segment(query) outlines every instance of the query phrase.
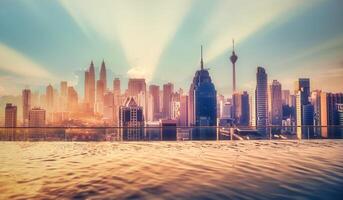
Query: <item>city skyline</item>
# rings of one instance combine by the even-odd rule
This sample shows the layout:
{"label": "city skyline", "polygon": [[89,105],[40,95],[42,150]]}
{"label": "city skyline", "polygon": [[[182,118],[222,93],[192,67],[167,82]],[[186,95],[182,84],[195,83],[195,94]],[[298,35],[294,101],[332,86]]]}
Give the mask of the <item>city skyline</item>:
{"label": "city skyline", "polygon": [[[340,56],[343,52],[343,29],[335,19],[343,16],[340,11],[341,1],[290,1],[284,2],[264,1],[257,5],[238,5],[233,1],[181,1],[169,2],[165,5],[155,2],[146,5],[118,2],[102,2],[101,9],[95,2],[88,2],[81,6],[80,2],[52,1],[37,4],[29,2],[11,1],[2,1],[1,6],[7,12],[1,12],[0,53],[2,59],[0,63],[0,95],[17,94],[28,84],[33,91],[37,89],[42,90],[50,83],[54,86],[58,85],[62,78],[79,91],[83,86],[83,73],[92,59],[97,71],[104,59],[108,70],[108,80],[118,76],[124,83],[131,77],[145,78],[148,84],[162,85],[172,81],[175,88],[187,89],[192,79],[193,72],[197,69],[199,60],[198,49],[202,43],[205,47],[204,54],[206,58],[205,65],[209,67],[213,81],[219,94],[228,95],[232,94],[232,65],[229,60],[232,50],[232,38],[235,38],[235,51],[239,57],[236,65],[237,91],[253,91],[255,68],[263,65],[271,79],[275,79],[282,83],[284,89],[292,89],[294,82],[299,78],[310,78],[312,87],[330,92],[339,92],[343,90],[343,68]],[[105,17],[110,17],[123,28],[121,32],[108,21]],[[109,14],[110,12],[99,13],[111,9],[115,10],[125,8],[126,13]],[[161,12],[148,14],[144,11],[159,9],[166,11],[166,16]],[[262,10],[269,7],[273,12],[266,14]],[[158,35],[153,30],[160,30],[169,26]],[[126,34],[132,30],[135,34]],[[24,26],[26,21],[31,26]],[[144,22],[145,27],[138,26]],[[68,34],[64,34],[63,30],[67,30]],[[231,10],[234,6],[238,11]],[[138,36],[134,31],[139,31]],[[168,74],[168,79],[163,75]],[[88,16],[86,11],[90,11]]]}

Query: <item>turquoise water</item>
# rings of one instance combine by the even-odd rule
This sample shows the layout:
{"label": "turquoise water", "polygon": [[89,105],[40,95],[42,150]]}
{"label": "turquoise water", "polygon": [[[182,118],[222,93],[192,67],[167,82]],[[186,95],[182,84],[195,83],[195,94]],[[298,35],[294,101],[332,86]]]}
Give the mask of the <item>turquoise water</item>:
{"label": "turquoise water", "polygon": [[139,199],[309,199],[341,199],[343,192],[343,140],[255,140],[253,141],[209,141],[137,142],[22,142],[0,142],[0,199]]}

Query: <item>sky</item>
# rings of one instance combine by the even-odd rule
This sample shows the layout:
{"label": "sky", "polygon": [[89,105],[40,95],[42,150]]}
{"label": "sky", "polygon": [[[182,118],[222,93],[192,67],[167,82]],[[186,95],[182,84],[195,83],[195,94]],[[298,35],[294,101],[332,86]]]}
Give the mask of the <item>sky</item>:
{"label": "sky", "polygon": [[275,79],[281,82],[283,89],[293,89],[294,82],[299,78],[311,78],[311,89],[319,89],[330,92],[343,92],[343,0],[239,0],[174,0],[170,1],[152,0],[59,0],[0,0],[0,96],[19,94],[23,88],[27,87],[33,90],[40,90],[50,83],[57,87],[60,81],[65,80],[76,87],[81,95],[83,94],[84,71],[92,60],[98,69],[103,59],[108,69],[109,85],[114,77],[121,78],[124,90],[128,78],[146,78],[148,84],[163,84],[171,81],[178,88],[182,88],[187,92],[195,72],[200,68],[200,46],[203,45],[205,66],[209,71],[218,93],[228,95],[232,93],[232,66],[229,59],[232,52],[232,39],[235,39],[235,51],[238,56],[236,66],[237,88],[241,91],[245,90],[252,91],[256,84],[256,66],[263,66],[266,70],[269,82]]}

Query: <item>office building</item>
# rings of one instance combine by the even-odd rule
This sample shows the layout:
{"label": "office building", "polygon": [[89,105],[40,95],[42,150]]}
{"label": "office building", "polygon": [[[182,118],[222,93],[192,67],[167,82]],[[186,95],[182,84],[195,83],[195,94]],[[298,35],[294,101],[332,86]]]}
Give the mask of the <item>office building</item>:
{"label": "office building", "polygon": [[257,70],[256,78],[257,82],[255,94],[255,99],[256,119],[256,123],[257,129],[260,134],[266,134],[266,127],[268,124],[268,80],[267,75],[264,68],[262,67],[258,67]]}
{"label": "office building", "polygon": [[217,126],[217,93],[213,84],[208,70],[204,68],[202,53],[202,46],[201,48],[201,53],[200,70],[197,70],[193,79],[193,81],[190,87],[189,95],[190,99],[190,108],[189,117],[191,125],[202,126]]}
{"label": "office building", "polygon": [[174,87],[172,83],[168,83],[163,85],[163,106],[162,108],[163,118],[167,119],[171,119],[171,110],[172,96],[174,91]]}
{"label": "office building", "polygon": [[5,109],[5,127],[16,127],[17,125],[17,106],[13,105],[9,103],[7,103]]}
{"label": "office building", "polygon": [[159,120],[160,116],[160,89],[158,85],[150,85],[149,88],[149,93],[151,96],[151,104],[152,116],[154,121]]}
{"label": "office building", "polygon": [[272,84],[270,86],[270,121],[271,125],[281,126],[282,124],[282,87],[280,83],[276,80],[273,80]]}
{"label": "office building", "polygon": [[22,98],[23,114],[23,125],[26,126],[28,125],[29,113],[30,108],[31,110],[31,90],[29,89],[24,89],[22,92]]}
{"label": "office building", "polygon": [[29,127],[44,127],[46,122],[46,111],[44,109],[38,108],[34,108],[29,111]]}

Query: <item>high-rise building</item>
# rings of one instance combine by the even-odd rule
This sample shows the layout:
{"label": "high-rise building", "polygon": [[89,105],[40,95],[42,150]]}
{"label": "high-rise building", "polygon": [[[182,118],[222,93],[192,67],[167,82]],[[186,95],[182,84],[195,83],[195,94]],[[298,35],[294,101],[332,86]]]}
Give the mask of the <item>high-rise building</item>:
{"label": "high-rise building", "polygon": [[321,117],[320,118],[321,132],[321,136],[325,138],[331,138],[335,135],[337,131],[333,125],[339,125],[339,121],[337,113],[337,109],[341,107],[336,106],[343,103],[343,93],[329,93],[323,92],[321,93],[320,102],[320,106],[321,108],[320,113]]}
{"label": "high-rise building", "polygon": [[31,90],[29,89],[24,89],[22,92],[22,98],[23,114],[23,122],[24,126],[27,126],[28,124],[29,115],[29,111],[31,108]]}
{"label": "high-rise building", "polygon": [[174,91],[174,87],[172,83],[168,83],[163,85],[163,106],[162,108],[163,118],[167,119],[171,119],[171,110],[172,96]]}
{"label": "high-rise building", "polygon": [[68,86],[67,81],[61,81],[60,86],[60,95],[63,96],[67,96],[67,92]]}
{"label": "high-rise building", "polygon": [[250,125],[250,110],[249,95],[247,91],[244,91],[242,95],[241,96],[241,113],[240,124],[246,126]]}
{"label": "high-rise building", "polygon": [[34,108],[29,111],[29,127],[44,127],[46,122],[46,111],[44,109],[38,108]]}
{"label": "high-rise building", "polygon": [[343,121],[343,103],[336,103],[337,117],[338,118],[337,122],[339,122],[336,124],[340,126],[340,131],[342,135]]}
{"label": "high-rise building", "polygon": [[67,110],[67,102],[68,90],[68,86],[67,81],[61,81],[60,86],[60,110],[65,111]]}
{"label": "high-rise building", "polygon": [[276,80],[273,80],[272,84],[270,86],[270,115],[271,121],[270,121],[272,125],[276,125],[281,126],[282,124],[282,87],[280,83]]}
{"label": "high-rise building", "polygon": [[235,64],[238,58],[239,57],[235,54],[234,47],[234,39],[233,42],[233,47],[232,56],[231,54],[230,60],[233,66],[233,88],[232,93],[235,93],[236,91],[236,77]]}
{"label": "high-rise building", "polygon": [[290,90],[282,90],[282,104],[285,105],[291,105],[290,92]]}
{"label": "high-rise building", "polygon": [[104,82],[103,83],[103,87],[105,92],[107,89],[107,81],[106,72],[106,68],[104,60],[103,60],[101,65],[100,72],[100,81]]}
{"label": "high-rise building", "polygon": [[97,84],[97,88],[96,93],[97,93],[96,104],[96,112],[102,114],[103,110],[104,94],[105,90],[104,86],[104,82],[102,80],[98,80],[96,86]]}
{"label": "high-rise building", "polygon": [[150,85],[149,88],[149,93],[151,96],[152,103],[151,104],[152,110],[153,120],[159,120],[160,116],[160,89],[158,85]]}
{"label": "high-rise building", "polygon": [[128,96],[135,97],[137,97],[140,92],[142,92],[146,93],[146,84],[145,79],[136,79],[130,78],[128,84]]}
{"label": "high-rise building", "polygon": [[202,46],[201,49],[201,55],[200,70],[197,70],[193,79],[193,81],[190,87],[189,95],[190,99],[190,111],[189,115],[191,125],[202,126],[216,126],[217,124],[217,94],[214,84],[213,84],[210,76],[208,70],[204,68],[202,53]]}
{"label": "high-rise building", "polygon": [[256,123],[257,129],[260,134],[266,134],[266,128],[268,121],[268,80],[267,75],[264,68],[262,67],[257,67],[257,71],[256,78],[257,82],[255,94],[255,100],[256,118]]}
{"label": "high-rise building", "polygon": [[91,61],[91,63],[88,69],[85,73],[85,103],[88,104],[89,109],[92,111],[94,110],[95,98],[95,71],[93,61]]}
{"label": "high-rise building", "polygon": [[68,111],[73,112],[77,111],[78,109],[78,95],[75,89],[73,88],[75,87],[69,86],[67,89],[67,105]]}
{"label": "high-rise building", "polygon": [[320,106],[321,92],[322,94],[321,90],[315,90],[311,92],[311,103],[314,107],[314,111],[313,115],[314,119],[314,125],[319,126],[320,126],[321,116],[320,112],[321,106],[320,108],[321,104]]}
{"label": "high-rise building", "polygon": [[234,120],[235,125],[236,124],[240,124],[240,120],[242,113],[242,101],[241,103],[242,98],[241,94],[237,92],[235,92],[234,94],[233,92],[232,99],[232,105],[231,109],[232,113],[231,115]]}
{"label": "high-rise building", "polygon": [[109,92],[105,92],[104,96],[103,117],[104,121],[108,123],[113,123],[114,121],[114,97],[113,93],[108,91]]}
{"label": "high-rise building", "polygon": [[117,96],[121,95],[121,87],[120,80],[119,78],[115,78],[113,81],[113,93],[116,97]]}
{"label": "high-rise building", "polygon": [[188,111],[189,99],[187,95],[181,95],[180,98],[180,110],[179,125],[182,126],[187,126],[189,125],[188,118]]}
{"label": "high-rise building", "polygon": [[295,82],[295,93],[296,95],[298,91],[300,91],[301,99],[301,105],[306,105],[310,103],[309,101],[310,93],[310,79],[306,78],[299,78],[299,80]]}
{"label": "high-rise building", "polygon": [[9,103],[7,103],[5,109],[5,127],[16,127],[17,125],[17,106],[13,105]]}
{"label": "high-rise building", "polygon": [[49,84],[46,88],[46,106],[47,106],[46,108],[48,112],[52,112],[53,111],[54,103],[54,92],[53,88],[51,84]]}

